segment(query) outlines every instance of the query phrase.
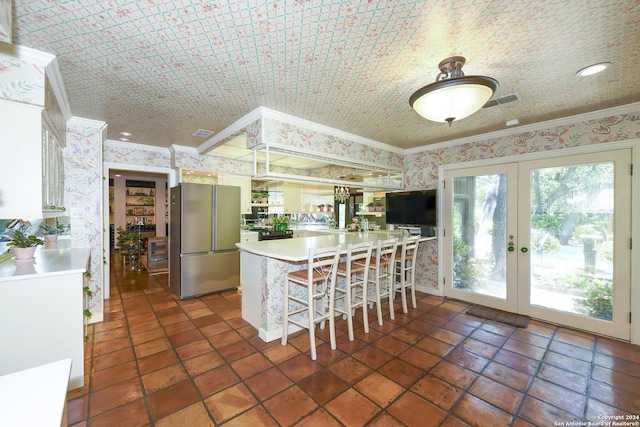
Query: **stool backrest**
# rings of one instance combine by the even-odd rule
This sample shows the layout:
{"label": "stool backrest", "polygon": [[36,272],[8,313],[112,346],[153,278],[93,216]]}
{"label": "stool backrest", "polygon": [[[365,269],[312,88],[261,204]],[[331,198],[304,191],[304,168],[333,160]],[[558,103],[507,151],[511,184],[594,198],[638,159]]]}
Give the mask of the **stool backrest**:
{"label": "stool backrest", "polygon": [[347,256],[346,260],[347,264],[347,275],[351,274],[351,269],[354,263],[357,265],[365,268],[365,271],[368,271],[371,259],[372,252],[373,248],[373,241],[354,244],[349,244],[347,248]]}
{"label": "stool backrest", "polygon": [[391,263],[395,257],[398,241],[397,237],[392,239],[382,240],[378,240],[376,249],[375,258],[375,268],[378,269],[381,264],[387,263]]}
{"label": "stool backrest", "polygon": [[420,236],[412,236],[399,243],[402,245],[401,254],[402,259],[406,258],[407,256],[415,258],[416,256],[419,243]]}
{"label": "stool backrest", "polygon": [[341,245],[336,246],[313,249],[312,247],[309,251],[308,270],[308,282],[312,283],[315,277],[321,276],[324,282],[334,283],[335,281],[337,273],[337,268],[340,258]]}

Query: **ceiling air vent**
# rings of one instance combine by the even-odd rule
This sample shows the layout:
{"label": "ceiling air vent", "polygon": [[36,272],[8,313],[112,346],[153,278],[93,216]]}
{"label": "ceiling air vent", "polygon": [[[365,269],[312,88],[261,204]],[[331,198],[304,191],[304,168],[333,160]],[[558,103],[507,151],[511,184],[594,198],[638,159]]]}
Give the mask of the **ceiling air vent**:
{"label": "ceiling air vent", "polygon": [[193,136],[202,138],[206,138],[213,134],[215,132],[208,130],[202,129],[198,129],[191,135]]}
{"label": "ceiling air vent", "polygon": [[482,108],[486,108],[504,104],[518,100],[520,100],[519,95],[515,94],[510,94],[493,100],[489,100]]}

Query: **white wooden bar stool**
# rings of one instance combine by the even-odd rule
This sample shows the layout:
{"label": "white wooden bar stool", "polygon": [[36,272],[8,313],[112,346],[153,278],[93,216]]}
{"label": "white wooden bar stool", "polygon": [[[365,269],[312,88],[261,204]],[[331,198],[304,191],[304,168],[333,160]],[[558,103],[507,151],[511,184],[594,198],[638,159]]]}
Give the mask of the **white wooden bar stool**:
{"label": "white wooden bar stool", "polygon": [[412,236],[397,244],[402,246],[401,250],[396,252],[394,273],[395,277],[394,294],[399,292],[401,295],[403,312],[408,313],[407,302],[406,289],[410,287],[413,308],[417,308],[415,290],[415,270],[419,240],[420,236]]}
{"label": "white wooden bar stool", "polygon": [[[308,265],[306,269],[288,273],[285,282],[283,316],[283,328],[282,345],[287,345],[288,327],[290,323],[309,330],[311,358],[316,361],[315,326],[320,322],[323,329],[325,322],[330,315],[329,306],[337,275],[337,268],[340,258],[341,246],[335,246],[309,250]],[[331,341],[335,341],[335,331],[331,330]]]}
{"label": "white wooden bar stool", "polygon": [[398,240],[397,238],[383,240],[378,240],[376,245],[375,252],[372,256],[372,261],[370,265],[370,272],[368,280],[368,303],[371,304],[375,303],[377,310],[378,324],[383,326],[383,319],[381,305],[382,298],[388,298],[390,314],[390,318],[394,320],[393,291],[393,279],[392,272]]}
{"label": "white wooden bar stool", "polygon": [[[335,331],[335,313],[341,313],[347,321],[349,341],[354,341],[353,320],[353,316],[357,308],[362,307],[363,315],[364,330],[367,334],[369,331],[367,307],[367,287],[373,242],[363,242],[365,243],[349,244],[347,248],[347,254],[344,262],[339,263],[337,270],[338,278],[344,278],[344,287],[339,287],[336,285],[330,305],[330,310],[333,314],[330,317],[330,325],[331,331]],[[331,334],[331,348],[336,350],[335,333]]]}

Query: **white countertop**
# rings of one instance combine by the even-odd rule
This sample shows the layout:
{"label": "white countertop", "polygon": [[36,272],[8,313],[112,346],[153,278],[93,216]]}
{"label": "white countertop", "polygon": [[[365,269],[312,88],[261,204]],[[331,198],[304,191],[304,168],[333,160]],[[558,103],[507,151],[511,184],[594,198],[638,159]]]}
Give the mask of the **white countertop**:
{"label": "white countertop", "polygon": [[[308,260],[309,249],[341,245],[343,251],[346,251],[348,245],[361,242],[371,241],[376,242],[382,239],[387,239],[396,237],[400,239],[406,238],[402,231],[370,231],[366,234],[361,235],[357,232],[347,232],[343,230],[332,230],[323,234],[314,236],[273,240],[267,240],[256,242],[243,242],[235,244],[240,250],[262,256],[293,262],[300,262]],[[420,241],[424,241],[436,239],[436,237],[421,237]]]}
{"label": "white countertop", "polygon": [[0,377],[0,426],[37,426],[41,427],[54,426],[59,427],[62,423],[62,418],[65,413],[66,398],[70,372],[72,362],[70,358],[6,375]]}
{"label": "white countertop", "polygon": [[[0,263],[0,282],[27,279],[37,277],[57,275],[78,272],[82,273],[86,270],[90,252],[90,248],[71,248],[71,243],[70,239],[59,239],[57,244],[39,246],[35,253],[35,257],[33,260],[17,261],[13,258]],[[0,253],[4,253],[7,250],[6,243],[0,243]]]}

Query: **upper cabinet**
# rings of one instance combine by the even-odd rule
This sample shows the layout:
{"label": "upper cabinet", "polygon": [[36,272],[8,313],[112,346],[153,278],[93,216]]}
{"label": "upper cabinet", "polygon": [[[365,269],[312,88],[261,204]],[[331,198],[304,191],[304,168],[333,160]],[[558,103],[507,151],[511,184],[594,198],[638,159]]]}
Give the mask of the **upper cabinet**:
{"label": "upper cabinet", "polygon": [[240,187],[241,193],[241,214],[251,214],[251,177],[247,176],[226,174],[218,174],[217,184],[221,185],[236,186]]}
{"label": "upper cabinet", "polygon": [[63,152],[64,144],[45,115],[43,107],[15,102],[0,100],[0,139],[3,143],[3,164],[0,170],[0,218],[38,218],[58,216],[65,210],[63,201],[64,191],[64,173]]}
{"label": "upper cabinet", "polygon": [[64,168],[63,151],[66,139],[66,124],[71,114],[55,56],[44,52],[18,45],[0,44],[0,61],[9,64],[0,76],[0,86],[12,89],[4,91],[0,95],[0,146],[2,150],[2,166],[0,170],[0,218],[7,219],[19,218],[24,219],[60,216],[64,211]]}

